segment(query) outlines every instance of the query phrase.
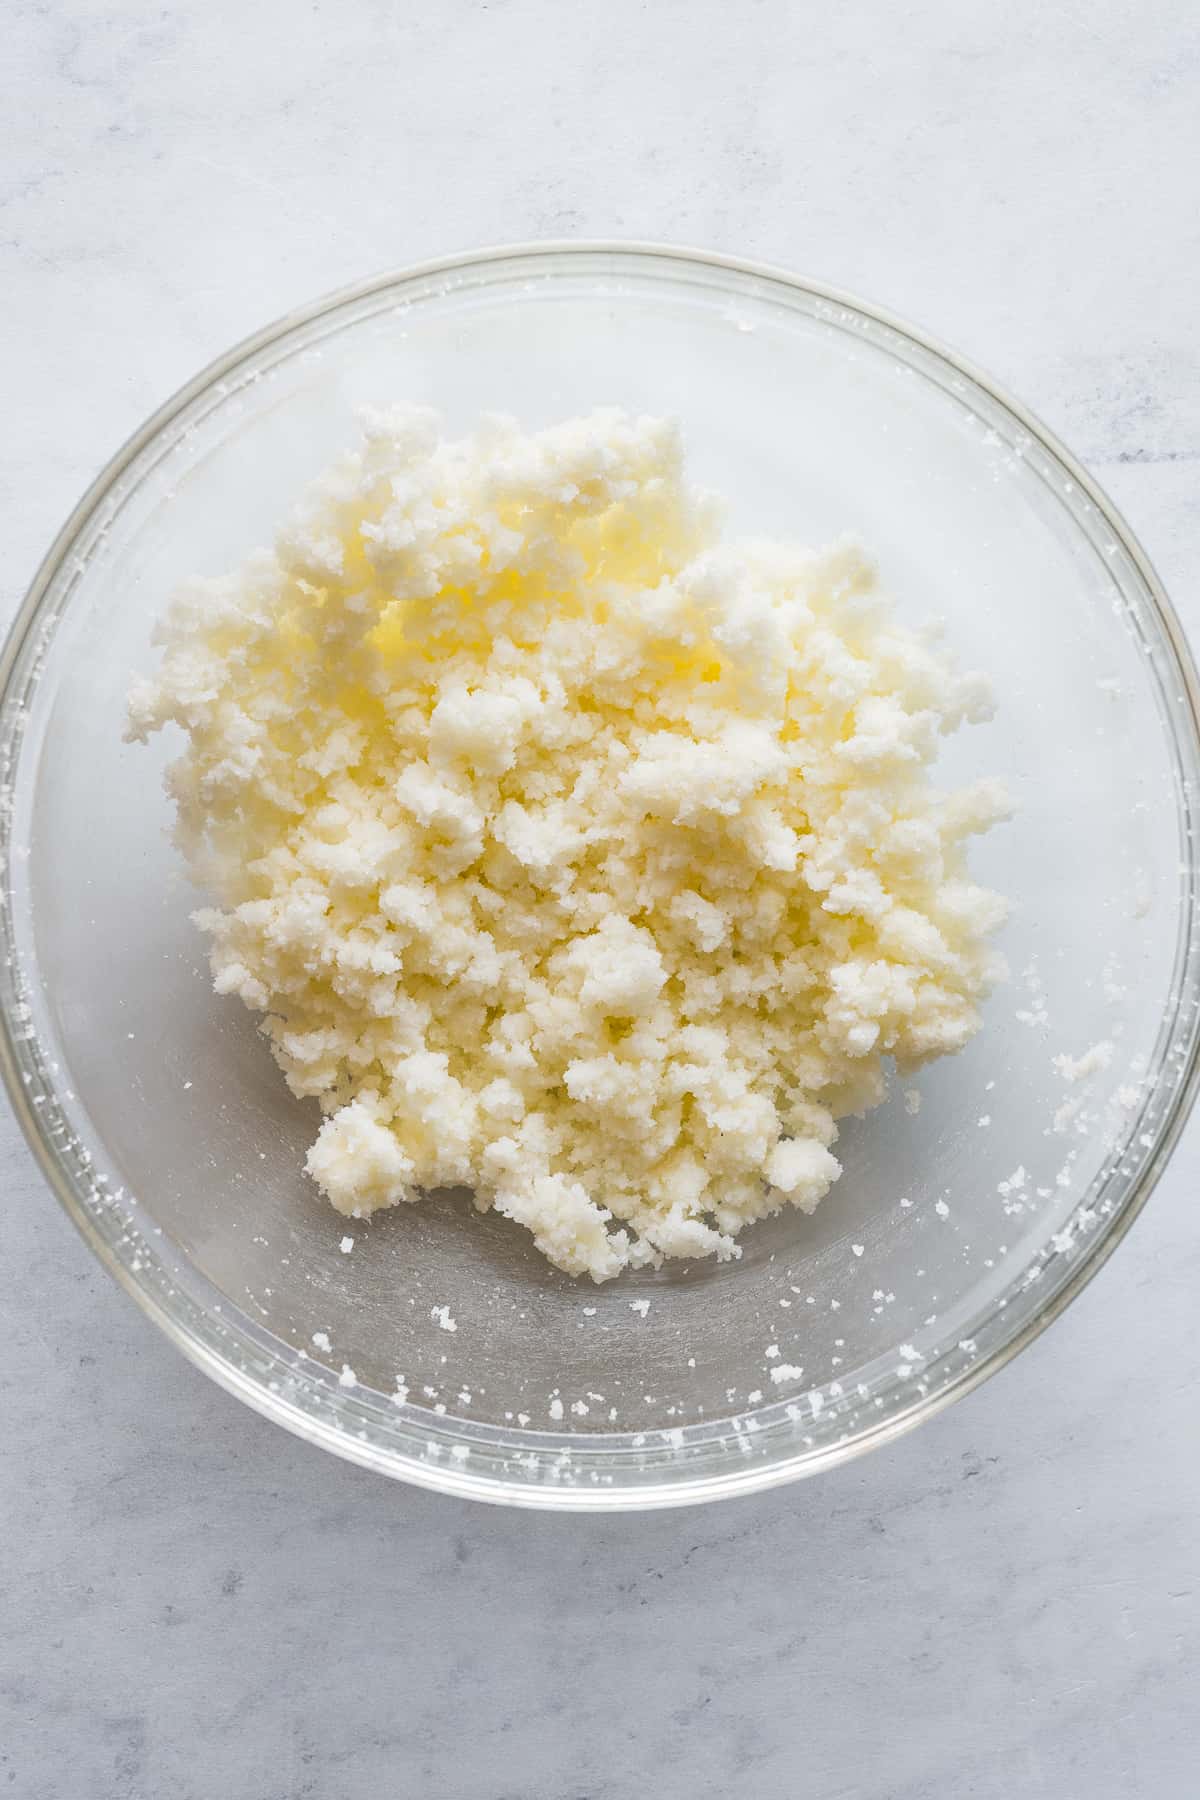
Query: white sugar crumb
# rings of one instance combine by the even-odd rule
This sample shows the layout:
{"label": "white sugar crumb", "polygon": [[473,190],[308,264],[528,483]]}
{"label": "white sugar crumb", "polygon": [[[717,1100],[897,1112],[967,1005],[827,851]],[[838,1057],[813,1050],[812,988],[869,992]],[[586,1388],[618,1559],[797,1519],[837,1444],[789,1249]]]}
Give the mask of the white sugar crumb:
{"label": "white sugar crumb", "polygon": [[1018,1009],[1015,1015],[1017,1020],[1032,1027],[1040,1027],[1049,1024],[1049,1015],[1042,980],[1035,961],[1030,963],[1022,972],[1021,979],[1029,996],[1029,1006]]}
{"label": "white sugar crumb", "polygon": [[358,1383],[358,1378],[353,1368],[347,1364],[343,1364],[338,1379],[339,1386],[348,1389],[356,1387]]}
{"label": "white sugar crumb", "polygon": [[548,1410],[550,1419],[555,1422],[561,1421],[564,1416],[564,1408],[562,1400],[557,1397],[550,1399]]}
{"label": "white sugar crumb", "polygon": [[355,1241],[353,1236],[346,1235],[341,1238],[339,1248],[342,1254],[349,1254],[353,1249]]}
{"label": "white sugar crumb", "polygon": [[392,1395],[392,1401],[397,1407],[401,1407],[407,1403],[409,1396],[409,1390],[407,1385],[402,1379],[397,1379],[395,1389]]}
{"label": "white sugar crumb", "polygon": [[852,1254],[857,1258],[861,1258],[865,1251],[865,1246],[860,1243],[851,1243]]}
{"label": "white sugar crumb", "polygon": [[983,1128],[990,1126],[991,1122],[991,1115],[987,1114],[983,1114],[978,1118],[977,1123],[978,1127]]}
{"label": "white sugar crumb", "polygon": [[331,1353],[332,1347],[329,1335],[323,1331],[317,1331],[312,1334],[311,1341],[314,1347],[323,1353],[327,1354]]}
{"label": "white sugar crumb", "polygon": [[629,1302],[630,1310],[640,1315],[643,1319],[647,1316],[650,1309],[651,1301],[647,1298],[639,1298]]}
{"label": "white sugar crumb", "polygon": [[470,1447],[464,1444],[455,1444],[450,1447],[449,1454],[453,1460],[460,1462],[465,1462],[468,1458],[470,1454]]}
{"label": "white sugar crumb", "polygon": [[904,1091],[904,1101],[906,1112],[911,1116],[916,1116],[920,1112],[922,1100],[919,1090],[911,1088]]}
{"label": "white sugar crumb", "polygon": [[756,1389],[751,1391],[747,1395],[747,1403],[752,1406],[760,1404],[764,1398],[762,1390]]}
{"label": "white sugar crumb", "polygon": [[741,1229],[788,1207],[811,1213],[839,1176],[837,1122],[883,1103],[891,1061],[909,1071],[970,1041],[1002,964],[989,942],[1005,903],[970,879],[967,843],[1009,812],[996,781],[946,793],[930,777],[943,736],[990,714],[985,688],[895,615],[870,556],[849,538],[824,548],[721,540],[718,506],[688,483],[678,427],[609,408],[531,434],[504,418],[451,442],[426,408],[365,411],[360,438],[305,495],[268,547],[231,573],[195,579],[176,594],[158,635],[162,665],[129,696],[129,737],[140,741],[172,724],[188,739],[168,778],[184,855],[213,898],[195,917],[209,941],[214,987],[255,1012],[291,1090],[324,1113],[305,1168],[339,1214],[356,1219],[460,1185],[520,1229],[556,1268],[599,1282],[670,1259],[736,1258]]}
{"label": "white sugar crumb", "polygon": [[1102,971],[1102,990],[1109,1003],[1115,1006],[1127,997],[1128,987],[1119,979],[1120,965],[1115,957],[1110,956],[1106,961]]}
{"label": "white sugar crumb", "polygon": [[1113,1058],[1114,1046],[1111,1040],[1105,1039],[1097,1042],[1077,1058],[1064,1054],[1056,1055],[1053,1059],[1054,1067],[1066,1082],[1075,1083],[1108,1068]]}
{"label": "white sugar crumb", "polygon": [[587,1403],[581,1400],[577,1400],[571,1403],[571,1410],[572,1414],[582,1417],[588,1415],[589,1409]]}
{"label": "white sugar crumb", "polygon": [[453,1333],[457,1331],[457,1324],[451,1313],[448,1305],[439,1306],[431,1308],[430,1316],[433,1321],[437,1323],[442,1330]]}
{"label": "white sugar crumb", "polygon": [[811,1390],[807,1397],[814,1417],[819,1416],[825,1406],[824,1397],[819,1390]]}
{"label": "white sugar crumb", "polygon": [[803,1375],[803,1368],[782,1361],[771,1368],[770,1377],[773,1384],[777,1385],[786,1381],[799,1380]]}
{"label": "white sugar crumb", "polygon": [[765,1353],[766,1359],[774,1359],[780,1357],[780,1349],[778,1343],[774,1343],[766,1347]]}
{"label": "white sugar crumb", "polygon": [[1081,1112],[1083,1102],[1078,1096],[1065,1101],[1056,1108],[1052,1118],[1052,1129],[1054,1133],[1059,1134],[1065,1133]]}
{"label": "white sugar crumb", "polygon": [[950,1213],[950,1209],[945,1200],[939,1198],[935,1203],[934,1210],[939,1217],[944,1219],[948,1217]]}
{"label": "white sugar crumb", "polygon": [[595,1306],[584,1306],[582,1309],[583,1315],[587,1317],[592,1317],[596,1315],[597,1309]]}

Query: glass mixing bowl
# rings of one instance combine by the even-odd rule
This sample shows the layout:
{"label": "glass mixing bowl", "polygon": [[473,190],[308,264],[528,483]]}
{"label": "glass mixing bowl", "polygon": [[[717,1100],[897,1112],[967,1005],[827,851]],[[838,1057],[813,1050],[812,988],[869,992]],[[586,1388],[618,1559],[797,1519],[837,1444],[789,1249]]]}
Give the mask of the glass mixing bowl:
{"label": "glass mixing bowl", "polygon": [[[1197,1060],[1196,675],[1156,576],[1114,510],[1065,450],[986,379],[876,309],[782,274],[713,257],[627,246],[538,247],[454,259],[374,281],[301,310],[234,350],[170,401],[113,460],[66,524],[19,614],[5,653],[0,727],[3,1067],[14,1107],[54,1189],[99,1257],[180,1348],[235,1395],[305,1437],[371,1468],[460,1495],[563,1508],[652,1506],[748,1491],[824,1468],[902,1431],[999,1367],[1061,1310],[1122,1236],[1159,1175],[1194,1094]],[[740,1263],[675,1265],[594,1289],[548,1268],[522,1231],[450,1194],[348,1227],[301,1173],[318,1116],[290,1098],[249,1013],[213,995],[160,780],[171,745],[127,746],[121,728],[131,676],[154,665],[150,630],[180,578],[225,570],[270,536],[299,488],[353,437],[356,406],[395,399],[433,402],[454,430],[497,408],[535,426],[606,402],[681,417],[694,478],[728,496],[731,528],[819,542],[852,528],[872,547],[906,621],[940,616],[957,662],[989,672],[999,700],[996,720],[945,745],[943,779],[998,773],[1014,791],[1016,818],[975,845],[974,870],[1015,904],[1001,943],[1012,969],[967,1051],[930,1068],[879,1111],[842,1127],[843,1177],[812,1218],[790,1212],[744,1233]]]}

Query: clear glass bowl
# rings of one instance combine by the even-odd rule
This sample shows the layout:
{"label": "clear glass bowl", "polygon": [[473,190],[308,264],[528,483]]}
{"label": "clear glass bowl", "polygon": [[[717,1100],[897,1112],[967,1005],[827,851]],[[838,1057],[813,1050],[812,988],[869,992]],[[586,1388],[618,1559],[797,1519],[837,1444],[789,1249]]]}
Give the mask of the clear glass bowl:
{"label": "clear glass bowl", "polygon": [[[1064,450],[986,379],[877,310],[785,275],[716,258],[627,246],[538,247],[460,258],[374,281],[299,311],[230,353],[169,402],[114,459],[62,530],[26,600],[5,651],[0,726],[3,1069],[17,1113],[54,1189],[98,1255],[177,1345],[233,1393],[302,1436],[377,1470],[465,1496],[568,1508],[664,1505],[760,1488],[837,1463],[925,1417],[1006,1361],[1064,1306],[1122,1236],[1159,1174],[1193,1097],[1197,1068],[1196,679],[1176,619],[1150,568],[1116,512]],[[842,1132],[843,1178],[814,1216],[784,1215],[745,1233],[740,1263],[665,1267],[595,1289],[549,1270],[520,1230],[449,1195],[347,1228],[301,1174],[316,1117],[289,1097],[249,1014],[212,994],[159,778],[170,747],[129,747],[120,737],[130,676],[154,663],[149,633],[177,580],[224,570],[269,537],[298,489],[353,435],[356,405],[398,397],[433,402],[455,429],[496,408],[536,425],[605,402],[681,417],[695,477],[730,497],[731,526],[818,542],[853,528],[875,549],[905,619],[942,616],[956,658],[993,676],[997,720],[946,744],[945,779],[996,772],[1011,784],[1020,811],[976,848],[975,870],[1016,903],[1003,943],[1013,970],[970,1049],[922,1074],[917,1114],[902,1096]],[[1091,1065],[1071,1083],[1055,1056]]]}

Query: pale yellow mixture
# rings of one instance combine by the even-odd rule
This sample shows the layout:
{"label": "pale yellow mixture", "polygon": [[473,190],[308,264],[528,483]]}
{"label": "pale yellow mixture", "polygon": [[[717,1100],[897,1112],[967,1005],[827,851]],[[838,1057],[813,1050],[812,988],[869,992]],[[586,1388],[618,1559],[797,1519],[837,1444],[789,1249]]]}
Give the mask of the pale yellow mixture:
{"label": "pale yellow mixture", "polygon": [[675,428],[607,411],[528,437],[503,420],[449,443],[424,411],[370,417],[361,444],[318,483],[274,548],[226,579],[194,583],[172,604],[160,673],[131,697],[133,736],[176,722],[188,739],[169,776],[184,852],[218,905],[197,918],[211,937],[215,986],[256,1010],[293,1092],[318,1097],[326,1114],[307,1167],[338,1210],[356,1217],[458,1183],[529,1230],[552,1263],[598,1281],[664,1257],[731,1256],[741,1227],[788,1204],[811,1211],[839,1174],[836,1120],[883,1098],[885,1056],[906,1070],[967,1042],[997,963],[985,940],[1005,907],[968,878],[962,841],[1005,811],[994,783],[944,795],[928,779],[939,735],[988,710],[981,682],[956,676],[931,642],[896,625],[859,548],[721,543],[714,508],[686,487]]}

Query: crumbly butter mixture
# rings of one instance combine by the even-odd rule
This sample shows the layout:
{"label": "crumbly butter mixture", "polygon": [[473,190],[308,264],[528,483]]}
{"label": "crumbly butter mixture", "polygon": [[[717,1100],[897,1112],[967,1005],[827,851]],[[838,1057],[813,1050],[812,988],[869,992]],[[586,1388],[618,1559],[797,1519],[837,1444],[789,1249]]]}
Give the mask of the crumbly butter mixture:
{"label": "crumbly butter mixture", "polygon": [[162,670],[131,696],[132,737],[175,721],[188,738],[168,777],[186,857],[219,906],[201,913],[217,989],[255,1009],[294,1094],[318,1097],[326,1116],[306,1166],[337,1209],[355,1217],[458,1183],[524,1227],[558,1268],[599,1281],[665,1257],[734,1256],[741,1227],[788,1204],[810,1212],[839,1175],[836,1120],[884,1097],[886,1056],[907,1070],[966,1043],[998,961],[985,940],[1005,906],[968,878],[962,844],[1006,810],[995,783],[942,794],[928,780],[939,735],[988,712],[982,681],[954,674],[932,641],[896,624],[861,549],[721,542],[714,506],[685,485],[679,434],[671,424],[605,410],[531,436],[498,419],[461,441],[442,441],[433,415],[409,409],[367,416],[361,443],[318,482],[274,547],[228,577],[189,584],[161,628]]}

